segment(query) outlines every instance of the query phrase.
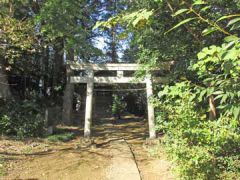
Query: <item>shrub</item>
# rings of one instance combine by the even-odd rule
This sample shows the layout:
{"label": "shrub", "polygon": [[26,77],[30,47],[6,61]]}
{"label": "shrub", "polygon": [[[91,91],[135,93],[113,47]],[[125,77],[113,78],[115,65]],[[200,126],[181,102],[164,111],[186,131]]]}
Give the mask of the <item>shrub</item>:
{"label": "shrub", "polygon": [[120,119],[120,115],[126,110],[126,103],[122,101],[121,100],[119,96],[115,94],[113,96],[112,112],[112,114],[119,117]]}
{"label": "shrub", "polygon": [[0,133],[6,135],[12,135],[16,136],[20,138],[41,136],[43,134],[44,124],[44,117],[42,113],[43,112],[41,106],[39,105],[34,101],[25,100],[16,102],[18,101],[1,102],[0,115]]}
{"label": "shrub", "polygon": [[240,156],[239,152],[240,142],[240,136],[239,121],[232,117],[222,116],[215,120],[209,120],[204,112],[197,106],[192,97],[194,93],[189,83],[178,83],[172,87],[167,87],[159,94],[161,101],[155,103],[161,111],[163,113],[158,113],[157,122],[157,127],[165,132],[166,136],[164,141],[166,146],[167,151],[172,159],[175,161],[178,166],[177,170],[179,173],[182,179],[210,180],[221,179],[237,179],[240,175]]}
{"label": "shrub", "polygon": [[57,142],[61,141],[62,142],[66,142],[71,140],[74,139],[75,135],[74,133],[65,133],[63,134],[58,134],[49,136],[47,139],[52,142]]}

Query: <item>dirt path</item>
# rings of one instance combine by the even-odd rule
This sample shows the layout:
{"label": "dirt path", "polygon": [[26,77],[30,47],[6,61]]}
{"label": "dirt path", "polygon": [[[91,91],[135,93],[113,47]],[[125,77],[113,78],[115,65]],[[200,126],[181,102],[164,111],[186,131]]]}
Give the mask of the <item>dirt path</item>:
{"label": "dirt path", "polygon": [[112,156],[110,164],[107,168],[106,171],[106,178],[110,180],[141,180],[140,174],[138,168],[131,150],[125,140],[119,140],[111,143],[112,145],[111,151],[110,151]]}
{"label": "dirt path", "polygon": [[149,151],[152,151],[145,142],[147,135],[147,124],[139,119],[132,117],[126,117],[121,121],[115,122],[111,119],[102,119],[101,122],[95,123],[93,130],[93,139],[90,143],[81,138],[82,134],[82,129],[74,129],[80,133],[77,138],[67,143],[54,143],[54,144],[41,140],[27,141],[23,142],[10,140],[2,140],[0,144],[0,155],[4,156],[7,167],[7,175],[2,179],[6,180],[11,179],[28,179],[51,180],[109,180],[122,180],[120,179],[128,180],[126,177],[130,178],[129,180],[167,180],[174,179],[169,170],[170,164],[166,159],[164,153],[159,152],[160,158],[153,157],[149,156]]}

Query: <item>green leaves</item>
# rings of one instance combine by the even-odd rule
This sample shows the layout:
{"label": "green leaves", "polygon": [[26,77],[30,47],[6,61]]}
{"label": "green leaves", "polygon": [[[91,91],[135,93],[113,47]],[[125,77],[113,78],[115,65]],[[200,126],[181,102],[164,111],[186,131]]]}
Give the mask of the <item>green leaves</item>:
{"label": "green leaves", "polygon": [[205,36],[210,34],[218,30],[214,27],[209,27],[207,28],[202,31],[202,35]]}
{"label": "green leaves", "polygon": [[235,106],[234,108],[233,106],[233,111],[232,109],[234,117],[235,119],[239,119],[240,113],[240,107],[239,106]]}
{"label": "green leaves", "polygon": [[150,11],[146,9],[142,9],[140,10],[125,14],[122,14],[109,18],[107,21],[97,22],[93,29],[100,28],[110,28],[114,26],[119,23],[120,24],[126,25],[129,28],[133,28],[140,29],[144,27],[149,23],[150,19],[153,14],[153,12],[151,9]]}
{"label": "green leaves", "polygon": [[[191,67],[198,73],[199,77],[203,79],[204,84],[207,86],[211,85],[210,89],[213,88],[210,92],[206,94],[210,95],[211,94],[215,96],[215,100],[218,102],[218,106],[221,114],[230,116],[235,118],[239,118],[238,109],[234,108],[236,103],[240,103],[239,98],[240,83],[239,79],[240,75],[240,67],[239,69],[240,59],[239,38],[235,36],[229,36],[224,39],[228,43],[224,43],[221,47],[215,46],[210,46],[209,48],[205,48],[200,52],[198,54],[198,62]],[[207,90],[203,90],[199,96],[200,100],[204,93],[205,95]]]}
{"label": "green leaves", "polygon": [[112,114],[117,117],[118,115],[118,119],[120,117],[122,113],[126,110],[126,103],[120,100],[122,99],[118,96],[120,95],[114,94],[113,95],[113,103],[111,108],[112,110]]}
{"label": "green leaves", "polygon": [[237,43],[239,41],[239,37],[232,35],[230,36],[228,36],[224,38],[224,41],[227,42],[233,42]]}
{"label": "green leaves", "polygon": [[198,18],[188,18],[180,22],[166,32],[164,33],[166,34],[174,30],[175,29],[176,29],[181,26],[187,23],[189,23],[189,22],[194,20]]}
{"label": "green leaves", "polygon": [[194,3],[192,4],[193,6],[198,5],[202,5],[207,4],[205,1],[201,0],[194,0]]}
{"label": "green leaves", "polygon": [[10,63],[13,63],[15,60],[20,59],[21,56],[22,58],[23,52],[30,54],[31,54],[35,51],[37,46],[35,45],[37,44],[34,32],[34,26],[31,21],[31,20],[28,19],[24,21],[21,21],[15,18],[6,16],[7,17],[1,18],[0,19],[0,32],[1,30],[0,37],[1,41],[4,42],[5,46],[1,45],[0,46],[0,51],[4,52],[4,54],[0,54],[2,56]]}
{"label": "green leaves", "polygon": [[173,16],[177,16],[183,13],[188,12],[189,12],[189,9],[181,9],[179,10],[173,14]]}
{"label": "green leaves", "polygon": [[[233,15],[240,9],[232,7],[236,5],[225,1],[210,1],[194,0],[192,6],[181,0],[182,4],[174,4],[173,1],[168,1],[173,8],[172,9],[181,8],[171,15],[174,19],[171,22],[160,12],[163,8],[158,9],[151,28],[145,30],[149,33],[138,35],[144,37],[150,41],[143,41],[142,46],[149,53],[145,53],[145,63],[149,64],[152,59],[156,62],[166,59],[163,55],[169,48],[172,52],[170,57],[177,61],[171,74],[175,76],[170,84],[160,88],[157,99],[156,107],[158,119],[157,125],[162,131],[166,133],[166,143],[169,148],[169,152],[173,157],[180,170],[183,179],[221,179],[221,172],[238,172],[229,170],[231,165],[228,166],[228,158],[232,158],[239,149],[239,116],[240,112],[239,108],[240,100],[240,47],[238,34],[237,28],[240,21],[238,15]],[[180,33],[172,33],[165,37],[158,36],[167,26],[168,30],[165,34],[184,26],[185,28],[181,29]],[[210,121],[209,112],[210,106],[216,108],[217,119]],[[226,6],[229,14],[233,14],[223,17],[222,12],[226,12]],[[160,45],[153,43],[155,39],[161,40]],[[194,52],[195,55],[187,56],[187,52]],[[181,67],[189,67],[190,63],[191,72]],[[182,53],[173,54],[178,51],[183,49]],[[164,11],[164,12],[171,11],[170,8]],[[179,23],[173,24],[177,19]],[[222,38],[226,39],[221,44]],[[187,38],[189,34],[193,37]],[[154,54],[155,50],[160,52]],[[238,163],[240,156],[235,163]],[[180,58],[184,55],[185,59]],[[223,159],[224,163],[220,164]]]}
{"label": "green leaves", "polygon": [[36,103],[34,99],[33,101],[27,100],[23,100],[25,101],[9,101],[3,106],[0,107],[0,133],[7,135],[14,135],[18,137],[19,138],[31,137],[35,137],[43,135],[44,129],[44,124],[43,107],[37,103]]}
{"label": "green leaves", "polygon": [[[184,82],[186,83],[177,83],[172,86],[167,86],[163,89],[163,93],[159,93],[161,102],[158,103],[158,107],[161,111],[157,113],[157,127],[162,129],[165,133],[164,143],[167,149],[167,151],[177,165],[179,173],[183,179],[209,179],[213,178],[216,179],[221,175],[219,175],[226,167],[231,168],[228,165],[229,161],[227,160],[223,163],[220,161],[224,158],[229,158],[235,156],[235,152],[238,152],[240,135],[238,130],[239,126],[239,122],[234,119],[239,116],[240,110],[236,105],[230,107],[234,115],[230,114],[222,116],[217,120],[212,121],[207,118],[205,109],[202,109],[201,103],[196,103],[196,99],[191,99],[192,95],[196,95],[195,91],[197,88],[199,94],[197,94],[198,99],[204,100],[207,94],[218,95],[223,95],[225,100],[226,93],[220,90],[216,90],[212,87],[203,89],[199,89],[198,87],[193,88],[191,84]],[[226,105],[220,105],[217,110],[224,110],[229,107]],[[176,90],[180,90],[177,95]],[[236,170],[230,172],[238,172]]]}
{"label": "green leaves", "polygon": [[216,21],[217,22],[227,19],[235,17],[239,17],[240,15],[240,14],[230,14],[232,15],[227,15],[223,16]]}
{"label": "green leaves", "polygon": [[132,20],[132,23],[133,27],[137,27],[140,28],[144,27],[147,23],[147,22],[152,15],[153,13],[153,11],[149,11],[145,9],[142,11],[141,11],[136,15],[134,20]]}
{"label": "green leaves", "polygon": [[235,18],[231,20],[230,20],[227,25],[227,27],[228,27],[240,21],[240,18]]}
{"label": "green leaves", "polygon": [[[217,22],[229,19],[232,19],[230,20],[229,20],[226,26],[228,29],[229,27],[231,32],[232,31],[236,30],[240,28],[240,14],[233,14],[231,15],[223,16],[216,21]],[[238,18],[235,18],[236,17]]]}

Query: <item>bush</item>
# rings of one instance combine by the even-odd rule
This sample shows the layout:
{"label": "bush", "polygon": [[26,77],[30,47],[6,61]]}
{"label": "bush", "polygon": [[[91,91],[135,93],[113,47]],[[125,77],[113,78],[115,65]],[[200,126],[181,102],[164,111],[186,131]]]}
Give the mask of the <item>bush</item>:
{"label": "bush", "polygon": [[44,117],[42,111],[43,113],[41,106],[39,105],[34,101],[25,100],[23,101],[17,101],[1,102],[0,115],[0,133],[6,135],[12,135],[16,136],[20,138],[29,137],[34,137],[43,135],[44,129]]}
{"label": "bush", "polygon": [[120,97],[118,95],[114,94],[113,97],[112,112],[112,113],[114,116],[118,116],[120,119],[120,115],[126,110],[126,103],[122,101]]}
{"label": "bush", "polygon": [[49,136],[47,139],[52,142],[60,142],[58,141],[63,142],[67,142],[75,138],[75,134],[73,133],[66,133],[62,134],[58,134]]}
{"label": "bush", "polygon": [[172,87],[167,87],[159,94],[162,101],[155,104],[163,113],[159,113],[157,119],[157,127],[165,132],[165,143],[167,151],[172,159],[175,161],[178,166],[177,170],[182,179],[197,180],[234,179],[240,178],[240,156],[239,152],[240,148],[240,136],[239,121],[232,117],[221,116],[216,120],[209,120],[203,112],[192,99],[193,91],[188,83],[180,83]]}

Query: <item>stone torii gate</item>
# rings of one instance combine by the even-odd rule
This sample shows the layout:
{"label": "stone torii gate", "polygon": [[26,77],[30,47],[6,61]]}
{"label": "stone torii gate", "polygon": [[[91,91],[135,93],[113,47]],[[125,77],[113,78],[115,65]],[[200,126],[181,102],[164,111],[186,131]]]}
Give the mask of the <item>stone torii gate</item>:
{"label": "stone torii gate", "polygon": [[[84,136],[87,138],[91,136],[91,132],[92,114],[93,99],[94,83],[106,84],[123,83],[138,84],[143,83],[141,84],[146,84],[147,102],[148,114],[149,134],[149,138],[156,138],[154,108],[149,99],[153,94],[153,85],[152,87],[153,82],[162,83],[167,81],[167,77],[158,77],[152,78],[151,75],[147,75],[144,80],[138,81],[133,77],[125,77],[123,72],[130,71],[135,71],[139,69],[139,64],[86,64],[88,63],[81,64],[71,62],[73,63],[69,63],[71,69],[77,71],[75,70],[85,71],[86,76],[70,76],[70,83],[83,83],[87,84],[86,101],[85,115]],[[118,75],[114,76],[101,77],[93,76],[95,71],[116,71]],[[162,67],[156,71],[163,70],[167,70],[170,68],[169,63],[163,63]]]}

